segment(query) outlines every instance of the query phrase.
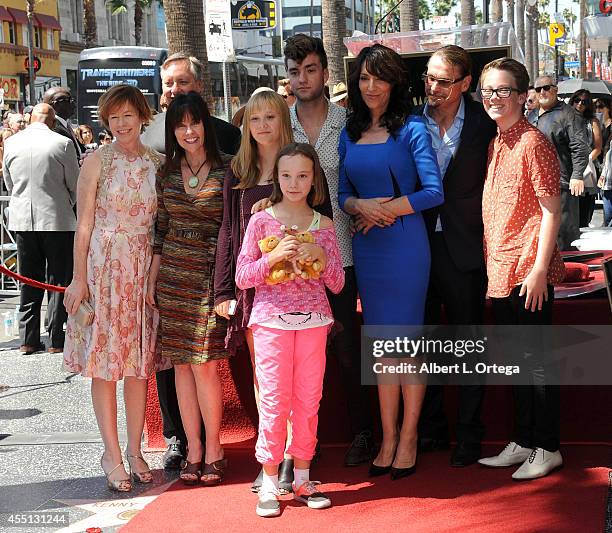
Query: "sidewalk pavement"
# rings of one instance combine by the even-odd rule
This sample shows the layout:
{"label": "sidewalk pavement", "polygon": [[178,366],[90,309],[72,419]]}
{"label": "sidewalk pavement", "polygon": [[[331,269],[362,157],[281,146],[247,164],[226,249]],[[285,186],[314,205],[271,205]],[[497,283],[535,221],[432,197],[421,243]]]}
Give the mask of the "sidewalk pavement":
{"label": "sidewalk pavement", "polygon": [[[92,407],[90,393],[90,380],[62,369],[62,354],[52,354],[41,352],[26,356],[18,352],[19,342],[17,336],[4,336],[4,327],[0,329],[0,532],[58,531],[67,532],[82,532],[91,527],[99,527],[104,533],[116,531],[148,503],[165,490],[178,476],[177,472],[167,473],[161,467],[161,453],[144,453],[154,474],[154,483],[148,486],[135,484],[132,493],[120,494],[109,491],[99,463],[103,448]],[[122,449],[125,449],[125,421],[122,397],[122,383],[118,382],[118,420]],[[50,520],[56,525],[43,529],[32,526],[13,527],[18,522],[40,520]],[[5,309],[14,310],[13,298],[0,301],[0,317]],[[38,515],[26,514],[38,510]]]}

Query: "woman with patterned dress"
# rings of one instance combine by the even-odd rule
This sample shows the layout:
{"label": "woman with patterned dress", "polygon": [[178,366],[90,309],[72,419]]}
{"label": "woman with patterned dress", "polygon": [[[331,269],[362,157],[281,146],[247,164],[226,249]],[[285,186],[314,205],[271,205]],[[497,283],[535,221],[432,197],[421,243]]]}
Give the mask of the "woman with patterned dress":
{"label": "woman with patterned dress", "polygon": [[[366,325],[396,325],[415,326],[423,324],[430,265],[429,243],[421,211],[441,204],[443,200],[440,172],[427,129],[421,117],[410,116],[409,87],[400,56],[389,48],[379,44],[361,49],[349,78],[349,113],[346,126],[340,137],[339,204],[344,211],[356,217],[356,233],[353,238],[353,253],[356,277]],[[370,468],[370,477],[389,473],[395,479],[412,474],[415,470],[417,446],[417,425],[425,389],[425,384],[385,384],[379,382],[378,388],[383,435],[382,447]],[[398,430],[399,403],[403,402],[404,412],[400,430]],[[402,305],[389,305],[392,300]]]}
{"label": "woman with patterned dress", "polygon": [[[219,152],[208,109],[200,95],[192,92],[176,97],[168,108],[166,118],[166,163],[158,180],[158,217],[151,277],[147,300],[153,306],[156,300],[160,311],[162,356],[170,359],[174,365],[177,397],[188,444],[187,460],[180,476],[185,484],[192,485],[201,482],[206,485],[218,484],[222,479],[227,465],[219,437],[222,414],[222,391],[216,363],[228,356],[224,343],[228,321],[215,315],[213,286],[217,240],[223,214],[223,188],[230,157]],[[201,419],[206,428],[206,445],[203,451],[201,439]]]}
{"label": "woman with patterned dress", "polygon": [[[103,125],[111,130],[116,141],[97,150],[85,160],[79,177],[77,195],[78,220],[74,249],[74,271],[72,281],[65,293],[64,303],[69,314],[64,355],[64,368],[92,378],[91,386],[93,406],[105,449],[101,461],[109,489],[122,492],[131,490],[132,482],[151,483],[152,475],[141,453],[148,376],[165,367],[156,350],[158,312],[144,301],[152,257],[152,243],[157,204],[155,185],[157,171],[161,164],[161,155],[140,144],[140,130],[151,118],[151,112],[143,95],[136,88],[118,84],[100,98],[98,114]],[[116,382],[123,379],[128,440],[126,454],[131,473],[129,478],[123,464],[117,428]],[[82,326],[75,316],[81,301],[89,300],[94,310],[94,320],[90,326]]]}

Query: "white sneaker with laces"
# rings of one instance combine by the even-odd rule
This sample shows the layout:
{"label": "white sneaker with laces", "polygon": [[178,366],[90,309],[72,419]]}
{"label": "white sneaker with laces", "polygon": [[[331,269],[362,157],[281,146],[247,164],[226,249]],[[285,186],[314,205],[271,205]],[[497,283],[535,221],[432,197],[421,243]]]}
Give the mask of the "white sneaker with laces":
{"label": "white sneaker with laces", "polygon": [[551,452],[541,448],[535,448],[524,462],[512,476],[513,480],[528,480],[543,477],[562,466],[563,460],[560,451]]}
{"label": "white sneaker with laces", "polygon": [[274,517],[280,515],[280,503],[278,500],[278,491],[267,490],[262,487],[258,494],[258,503],[256,509],[256,514],[261,517]]}
{"label": "white sneaker with laces", "polygon": [[495,456],[478,459],[479,464],[489,467],[495,467],[499,468],[503,467],[507,467],[522,463],[527,460],[532,452],[532,448],[525,448],[512,441],[509,442],[501,453]]}
{"label": "white sneaker with laces", "polygon": [[331,499],[317,489],[317,485],[321,485],[319,481],[314,481],[310,480],[305,482],[298,487],[293,483],[293,492],[295,500],[305,504],[312,509],[324,509],[331,506]]}

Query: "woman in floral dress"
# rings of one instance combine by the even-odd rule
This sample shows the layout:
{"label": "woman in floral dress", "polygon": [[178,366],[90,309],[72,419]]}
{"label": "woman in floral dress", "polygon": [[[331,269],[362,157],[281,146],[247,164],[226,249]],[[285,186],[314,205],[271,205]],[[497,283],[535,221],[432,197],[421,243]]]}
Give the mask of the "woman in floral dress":
{"label": "woman in floral dress", "polygon": [[[104,446],[101,464],[109,489],[122,492],[131,490],[133,481],[150,484],[152,476],[141,452],[148,376],[165,366],[156,352],[158,312],[144,302],[152,257],[153,232],[157,208],[156,173],[162,162],[160,155],[140,143],[141,127],[151,119],[151,113],[143,94],[137,89],[123,84],[112,88],[99,99],[99,117],[116,139],[114,143],[102,147],[84,161],[79,178],[77,196],[78,221],[74,250],[74,273],[72,281],[65,294],[64,302],[69,315],[64,356],[64,368],[92,379],[92,401]],[[116,386],[118,380],[123,380],[128,440],[126,453],[131,475],[126,473],[118,440],[117,421]],[[94,309],[94,320],[90,326],[82,326],[74,316],[82,300],[88,300]]]}

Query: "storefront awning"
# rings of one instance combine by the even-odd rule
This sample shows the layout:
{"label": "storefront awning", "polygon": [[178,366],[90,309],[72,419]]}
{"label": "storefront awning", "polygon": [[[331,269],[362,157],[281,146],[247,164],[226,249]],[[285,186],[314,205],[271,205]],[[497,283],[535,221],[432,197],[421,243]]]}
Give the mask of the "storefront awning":
{"label": "storefront awning", "polygon": [[584,18],[583,25],[587,38],[605,38],[609,39],[612,38],[612,19],[607,16],[589,16]]}
{"label": "storefront awning", "polygon": [[5,7],[1,6],[0,7],[0,21],[5,21],[12,22],[13,20],[12,18]]}
{"label": "storefront awning", "polygon": [[7,9],[11,16],[13,21],[16,23],[21,24],[26,24],[27,26],[28,22],[27,15],[25,11],[9,7]]}
{"label": "storefront awning", "polygon": [[34,17],[35,19],[35,25],[45,28],[55,30],[61,31],[62,28],[57,19],[53,16],[35,13]]}

